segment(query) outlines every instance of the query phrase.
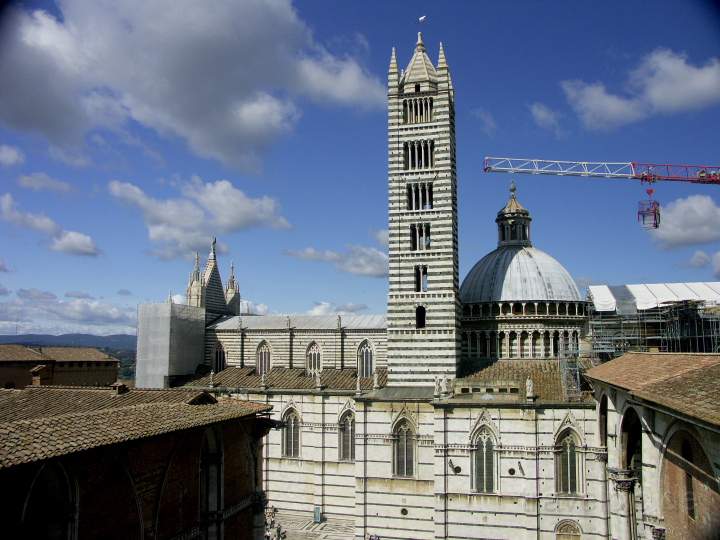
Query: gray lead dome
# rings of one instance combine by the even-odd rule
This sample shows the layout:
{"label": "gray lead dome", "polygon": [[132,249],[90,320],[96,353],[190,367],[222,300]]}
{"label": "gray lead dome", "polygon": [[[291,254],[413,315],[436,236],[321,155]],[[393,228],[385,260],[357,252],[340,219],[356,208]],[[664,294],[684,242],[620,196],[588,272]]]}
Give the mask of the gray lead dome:
{"label": "gray lead dome", "polygon": [[583,300],[574,281],[568,272],[556,259],[544,252],[533,247],[519,246],[502,246],[482,258],[471,270],[463,281],[460,292],[461,303],[466,304],[488,302],[523,301],[579,301]]}

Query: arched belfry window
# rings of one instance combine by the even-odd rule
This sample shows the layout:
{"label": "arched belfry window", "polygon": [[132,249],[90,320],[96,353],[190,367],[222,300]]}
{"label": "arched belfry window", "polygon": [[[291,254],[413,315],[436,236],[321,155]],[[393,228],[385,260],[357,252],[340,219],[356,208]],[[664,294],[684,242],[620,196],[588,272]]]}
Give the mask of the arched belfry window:
{"label": "arched belfry window", "polygon": [[269,346],[266,341],[262,341],[258,347],[257,352],[256,370],[259,375],[265,374],[269,372],[271,367],[271,354]]}
{"label": "arched belfry window", "polygon": [[402,419],[396,426],[393,434],[394,438],[393,451],[393,472],[395,476],[406,477],[410,477],[414,475],[415,446],[416,437],[411,425],[407,419]]}
{"label": "arched belfry window", "polygon": [[226,356],[224,348],[221,343],[217,343],[215,350],[214,356],[213,369],[216,373],[221,371],[225,369],[226,363]]}
{"label": "arched belfry window", "polygon": [[298,413],[295,410],[291,409],[284,414],[283,419],[284,426],[282,430],[282,455],[285,457],[292,457],[296,458],[300,456],[300,421]]}
{"label": "arched belfry window", "polygon": [[483,428],[478,433],[474,441],[473,460],[473,466],[474,470],[473,478],[475,491],[483,493],[491,493],[495,492],[495,442],[491,432],[487,428]]}
{"label": "arched belfry window", "polygon": [[577,450],[579,443],[578,438],[572,430],[566,430],[559,435],[556,445],[556,489],[558,493],[565,494],[574,494],[578,493],[579,479],[579,465],[578,467],[579,458]]}
{"label": "arched belfry window", "polygon": [[22,517],[22,538],[41,538],[64,539],[75,538],[77,533],[77,503],[73,486],[64,468],[56,462],[49,461],[41,469],[34,481],[30,492],[25,503],[25,507]]}
{"label": "arched belfry window", "polygon": [[358,377],[368,377],[372,376],[374,368],[373,363],[373,351],[368,341],[364,340],[361,344],[358,350]]}
{"label": "arched belfry window", "polygon": [[322,370],[321,361],[321,353],[319,345],[313,341],[308,347],[306,354],[306,370],[309,375],[314,375]]}
{"label": "arched belfry window", "polygon": [[344,461],[354,461],[355,457],[355,418],[352,411],[347,411],[340,419],[338,427],[338,438],[339,460]]}
{"label": "arched belfry window", "polygon": [[222,489],[223,485],[222,456],[222,447],[221,440],[215,430],[209,429],[204,433],[200,459],[200,525],[203,532],[203,538],[209,540],[222,538]]}

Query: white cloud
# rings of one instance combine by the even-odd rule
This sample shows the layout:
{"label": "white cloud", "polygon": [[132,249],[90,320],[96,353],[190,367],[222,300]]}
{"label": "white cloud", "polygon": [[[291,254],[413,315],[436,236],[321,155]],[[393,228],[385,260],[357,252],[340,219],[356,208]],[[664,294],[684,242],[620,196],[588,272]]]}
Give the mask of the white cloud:
{"label": "white cloud", "polygon": [[88,293],[87,292],[79,291],[67,291],[64,296],[67,298],[86,299],[94,299],[94,297]]}
{"label": "white cloud", "polygon": [[0,218],[21,227],[35,230],[51,237],[50,248],[55,251],[76,255],[95,256],[100,254],[99,250],[90,236],[76,231],[65,230],[50,218],[45,215],[19,211],[11,194],[7,193],[0,197]]}
{"label": "white cloud", "polygon": [[711,197],[704,195],[692,195],[685,198],[681,198],[671,202],[661,210],[661,227],[650,231],[654,238],[662,248],[672,248],[684,246],[704,244],[720,240],[720,210]]}
{"label": "white cloud", "polygon": [[0,259],[0,272],[8,272],[10,271],[9,268],[3,259]]}
{"label": "white cloud", "polygon": [[149,196],[139,187],[129,182],[111,181],[108,185],[109,192],[121,201],[136,207],[142,212],[150,240],[157,246],[153,254],[163,258],[187,257],[193,252],[205,249],[214,235],[222,233],[230,233],[255,227],[288,228],[290,223],[280,214],[278,202],[269,197],[251,198],[225,179],[206,183],[196,177],[181,187],[182,197],[170,199],[157,199]]}
{"label": "white cloud", "polygon": [[26,289],[22,288],[17,291],[16,296],[21,299],[25,300],[34,301],[53,301],[57,300],[57,296],[51,292],[42,290],[35,288]]}
{"label": "white cloud", "polygon": [[124,289],[119,289],[116,294],[122,296],[132,296],[133,293],[130,290],[126,289],[122,288]]}
{"label": "white cloud", "polygon": [[377,242],[383,247],[387,248],[389,244],[389,233],[387,229],[381,229],[374,232],[374,236]]}
{"label": "white cloud", "polygon": [[542,103],[538,102],[533,102],[529,107],[530,112],[536,124],[541,128],[553,132],[556,136],[560,136],[562,132],[559,121],[560,114]]}
{"label": "white cloud", "polygon": [[700,268],[708,266],[712,258],[705,252],[701,250],[697,250],[690,259],[688,263],[691,267]]}
{"label": "white cloud", "polygon": [[353,274],[375,277],[386,277],[388,273],[388,258],[387,254],[375,248],[366,246],[350,245],[345,252],[338,252],[330,250],[321,251],[311,247],[300,250],[286,250],[286,255],[305,260],[332,262],[338,270]]}
{"label": "white cloud", "polygon": [[63,231],[53,239],[50,246],[52,250],[74,255],[91,256],[96,256],[101,253],[90,236],[76,231]]}
{"label": "white cloud", "polygon": [[479,107],[472,110],[471,113],[473,116],[479,120],[481,129],[485,134],[491,137],[495,134],[497,127],[496,122],[492,113],[483,108]]}
{"label": "white cloud", "polygon": [[8,296],[11,292],[11,291],[0,284],[0,296]]}
{"label": "white cloud", "polygon": [[42,172],[41,172],[20,176],[16,182],[22,187],[36,191],[40,191],[44,190],[60,192],[67,192],[71,190],[71,187],[69,183],[55,179]]}
{"label": "white cloud", "polygon": [[7,166],[17,165],[23,163],[25,159],[24,155],[19,148],[7,145],[0,145],[0,165]]}
{"label": "white cloud", "polygon": [[263,303],[256,303],[250,300],[241,299],[240,306],[240,310],[241,314],[263,315],[267,315],[269,313],[269,309],[267,305]]}
{"label": "white cloud", "polygon": [[637,121],[652,115],[678,113],[705,107],[720,103],[720,58],[711,58],[703,65],[696,66],[688,62],[687,55],[662,48],[652,52],[642,59],[638,67],[631,71],[621,94],[613,94],[600,82],[588,83],[578,80],[568,80],[561,83],[567,99],[587,129],[597,130],[610,129]]}
{"label": "white cloud", "polygon": [[314,303],[314,306],[307,311],[307,315],[329,315],[338,314],[340,315],[357,313],[368,308],[365,304],[356,304],[352,303],[339,305],[324,301]]}
{"label": "white cloud", "polygon": [[57,19],[45,11],[14,10],[14,19],[7,24],[6,44],[0,51],[0,72],[13,74],[0,88],[0,120],[16,129],[42,133],[55,149],[55,156],[81,164],[85,159],[82,152],[84,137],[97,128],[124,131],[131,120],[159,133],[182,138],[196,154],[246,169],[256,169],[266,148],[294,126],[300,116],[299,103],[303,96],[323,104],[382,109],[385,101],[385,86],[361,65],[354,49],[347,54],[330,54],[314,37],[289,0],[217,0],[211,8],[192,0],[162,0],[158,2],[94,0],[67,0],[57,5],[61,18]]}

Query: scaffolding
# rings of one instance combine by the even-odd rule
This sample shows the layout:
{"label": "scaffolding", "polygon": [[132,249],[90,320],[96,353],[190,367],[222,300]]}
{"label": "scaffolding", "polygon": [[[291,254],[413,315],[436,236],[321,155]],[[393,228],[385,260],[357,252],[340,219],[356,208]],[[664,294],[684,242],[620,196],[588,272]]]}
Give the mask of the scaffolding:
{"label": "scaffolding", "polygon": [[619,356],[628,351],[651,352],[688,352],[707,353],[720,352],[720,307],[708,302],[693,300],[686,300],[667,303],[655,308],[630,312],[591,312],[589,324],[593,360],[603,362]]}

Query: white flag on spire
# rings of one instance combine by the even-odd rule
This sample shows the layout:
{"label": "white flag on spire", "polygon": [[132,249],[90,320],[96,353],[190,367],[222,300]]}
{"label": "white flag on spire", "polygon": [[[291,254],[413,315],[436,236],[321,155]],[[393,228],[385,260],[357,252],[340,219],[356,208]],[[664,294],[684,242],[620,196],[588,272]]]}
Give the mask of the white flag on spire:
{"label": "white flag on spire", "polygon": [[421,23],[422,23],[426,20],[427,16],[426,15],[422,15],[424,16],[419,17],[418,21]]}

